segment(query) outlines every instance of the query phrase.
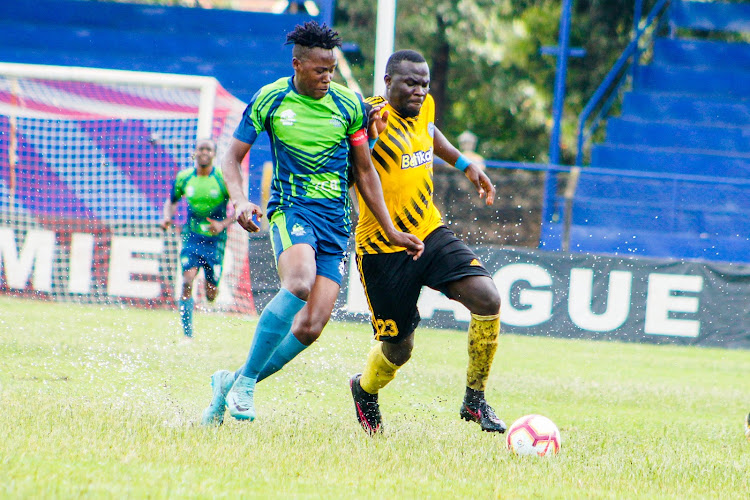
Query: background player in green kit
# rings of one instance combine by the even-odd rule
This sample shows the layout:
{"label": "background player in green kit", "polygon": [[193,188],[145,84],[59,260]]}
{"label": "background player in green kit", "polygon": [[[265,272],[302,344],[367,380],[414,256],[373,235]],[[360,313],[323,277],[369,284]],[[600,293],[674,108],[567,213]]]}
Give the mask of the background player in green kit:
{"label": "background player in green kit", "polygon": [[235,220],[225,216],[229,197],[221,170],[212,166],[216,153],[216,145],[210,138],[198,141],[194,154],[195,166],[179,171],[175,179],[172,191],[164,206],[163,220],[161,226],[164,231],[173,223],[173,219],[179,200],[185,196],[188,206],[188,220],[182,231],[182,249],[180,255],[180,260],[183,271],[183,282],[182,291],[178,304],[183,331],[186,337],[193,337],[192,315],[194,307],[192,295],[192,286],[200,268],[204,269],[207,300],[212,301],[216,298],[221,273],[227,234],[226,228]]}
{"label": "background player in green kit", "polygon": [[366,128],[367,118],[361,96],[331,80],[337,64],[332,50],[342,42],[336,32],[313,21],[295,28],[287,37],[287,43],[293,43],[293,75],[262,87],[246,108],[222,166],[239,223],[248,231],[257,231],[258,227],[251,217],[262,215],[259,207],[248,200],[242,186],[239,166],[259,134],[265,132],[270,138],[274,167],[268,211],[270,230],[282,289],[265,307],[260,317],[247,361],[236,373],[221,369],[212,376],[213,399],[204,412],[202,422],[207,425],[223,422],[225,405],[233,417],[242,420],[255,420],[254,395],[256,382],[275,372],[318,338],[329,319],[338,294],[343,273],[351,225],[348,192],[350,153],[353,170],[360,194],[384,229],[385,238],[417,258],[423,250],[422,242],[415,236],[396,230],[385,207],[379,178],[370,160]]}

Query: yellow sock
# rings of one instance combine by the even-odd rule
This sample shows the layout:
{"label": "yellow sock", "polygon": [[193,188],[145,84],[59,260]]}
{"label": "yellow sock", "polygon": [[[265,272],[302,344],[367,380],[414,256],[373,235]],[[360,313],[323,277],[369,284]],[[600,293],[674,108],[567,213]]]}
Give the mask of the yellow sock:
{"label": "yellow sock", "polygon": [[467,386],[473,390],[484,391],[497,347],[500,328],[500,319],[499,315],[484,316],[472,314],[468,334],[468,345],[469,361],[467,373]]}
{"label": "yellow sock", "polygon": [[396,372],[400,366],[395,365],[386,358],[382,349],[382,342],[377,342],[370,351],[367,360],[365,369],[359,383],[364,391],[370,394],[377,394],[379,390],[385,386],[395,378]]}

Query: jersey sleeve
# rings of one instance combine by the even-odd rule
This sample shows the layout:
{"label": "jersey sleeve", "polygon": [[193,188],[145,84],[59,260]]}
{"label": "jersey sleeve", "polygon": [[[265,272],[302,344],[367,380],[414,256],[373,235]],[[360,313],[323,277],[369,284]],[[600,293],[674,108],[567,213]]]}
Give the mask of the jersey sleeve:
{"label": "jersey sleeve", "polygon": [[171,202],[175,203],[183,197],[188,176],[185,171],[180,171],[177,175],[173,184],[171,195]]}
{"label": "jersey sleeve", "polygon": [[364,129],[366,132],[367,124],[367,115],[364,102],[359,94],[355,92],[356,99],[350,121],[349,128],[347,131],[347,135],[352,136],[360,131]]}
{"label": "jersey sleeve", "polygon": [[242,117],[233,135],[233,137],[241,141],[252,145],[258,136],[264,129],[264,121],[259,109],[258,102],[258,98],[261,93],[262,89],[255,94],[243,113]]}

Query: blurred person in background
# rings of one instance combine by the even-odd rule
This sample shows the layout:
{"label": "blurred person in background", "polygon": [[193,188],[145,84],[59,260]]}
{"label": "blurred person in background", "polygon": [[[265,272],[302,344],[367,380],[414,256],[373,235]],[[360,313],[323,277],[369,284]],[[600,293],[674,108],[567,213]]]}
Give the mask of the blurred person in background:
{"label": "blurred person in background", "polygon": [[214,167],[213,162],[216,155],[216,143],[210,139],[201,139],[197,144],[192,157],[195,162],[194,166],[182,170],[177,173],[170,196],[165,202],[163,209],[163,219],[160,226],[165,232],[173,224],[173,220],[179,201],[184,197],[187,202],[187,222],[182,230],[182,246],[180,254],[180,261],[183,272],[181,297],[177,301],[184,336],[189,339],[193,337],[193,312],[194,308],[193,283],[200,269],[204,269],[206,299],[210,302],[214,301],[218,293],[218,285],[221,278],[227,235],[227,228],[235,219],[226,215],[229,196],[221,170]]}

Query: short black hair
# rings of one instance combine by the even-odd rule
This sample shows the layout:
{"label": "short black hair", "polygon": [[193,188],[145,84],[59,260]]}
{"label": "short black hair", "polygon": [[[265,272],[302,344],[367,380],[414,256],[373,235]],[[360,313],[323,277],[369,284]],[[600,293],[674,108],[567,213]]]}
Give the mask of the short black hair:
{"label": "short black hair", "polygon": [[403,61],[407,61],[417,63],[425,63],[426,61],[422,54],[413,50],[405,49],[407,50],[400,50],[392,54],[388,59],[385,70],[386,74],[392,75],[398,65]]}
{"label": "short black hair", "polygon": [[215,150],[217,149],[217,143],[213,138],[209,137],[203,137],[199,139],[198,139],[195,144],[195,148],[197,149],[198,145],[203,142],[210,142]]}
{"label": "short black hair", "polygon": [[326,24],[320,25],[314,21],[309,21],[301,25],[297,25],[292,32],[288,33],[286,44],[292,44],[303,47],[310,48],[318,47],[329,50],[341,46],[342,42],[339,33],[330,28]]}

